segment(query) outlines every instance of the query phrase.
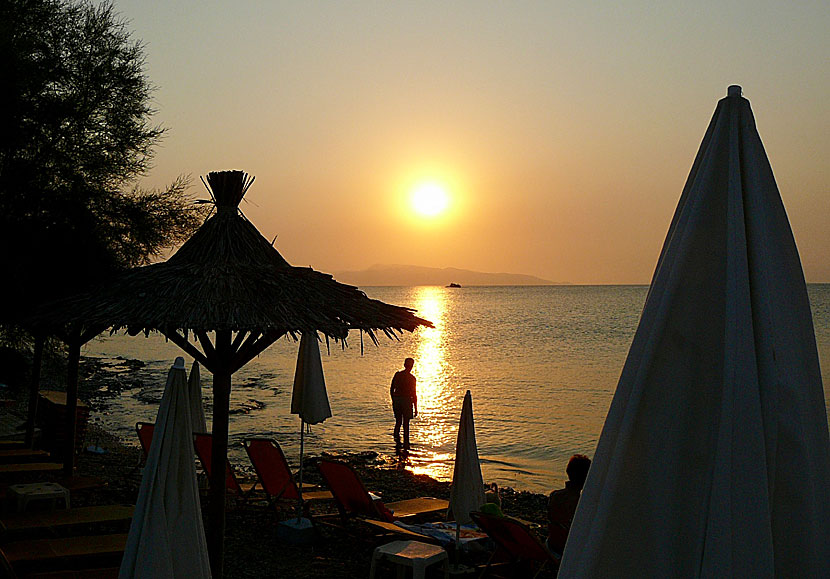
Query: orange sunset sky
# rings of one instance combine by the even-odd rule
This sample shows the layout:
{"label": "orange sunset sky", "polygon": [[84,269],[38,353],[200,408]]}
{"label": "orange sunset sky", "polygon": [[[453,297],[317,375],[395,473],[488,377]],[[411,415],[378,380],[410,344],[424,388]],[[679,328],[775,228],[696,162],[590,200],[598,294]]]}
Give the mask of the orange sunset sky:
{"label": "orange sunset sky", "polygon": [[[257,177],[241,209],[291,263],[328,271],[364,269],[379,262],[529,274],[570,283],[648,283],[692,161],[717,103],[730,84],[740,84],[751,102],[798,244],[808,282],[830,282],[830,214],[828,156],[830,149],[830,11],[822,1],[574,2],[323,2],[114,0],[115,7],[146,46],[148,76],[155,85],[156,120],[170,129],[142,186],[161,187],[182,173],[194,176],[193,193],[207,196],[197,176],[213,170],[242,169]],[[429,216],[416,212],[410,200],[414,190],[425,183],[446,195],[446,207]]]}

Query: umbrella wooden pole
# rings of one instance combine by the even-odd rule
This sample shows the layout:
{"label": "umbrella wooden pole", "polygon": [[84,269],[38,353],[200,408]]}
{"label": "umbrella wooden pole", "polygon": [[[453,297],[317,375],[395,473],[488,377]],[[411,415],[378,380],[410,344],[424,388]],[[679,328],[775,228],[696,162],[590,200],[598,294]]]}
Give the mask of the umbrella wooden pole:
{"label": "umbrella wooden pole", "polygon": [[226,486],[226,471],[227,449],[231,379],[230,373],[218,372],[214,376],[213,384],[214,396],[214,411],[213,416],[210,485],[208,550],[211,564],[211,570],[213,578],[221,578],[223,573],[223,555],[225,520]]}
{"label": "umbrella wooden pole", "polygon": [[229,422],[229,410],[232,375],[230,371],[231,352],[231,335],[229,331],[216,331],[215,353],[219,361],[213,374],[213,411],[212,442],[210,484],[209,521],[208,547],[212,577],[218,579],[223,577],[226,486],[226,470]]}
{"label": "umbrella wooden pole", "polygon": [[455,544],[453,549],[452,556],[451,569],[457,571],[459,567],[459,563],[460,555],[459,553],[461,544],[460,543],[460,522],[456,519],[456,527]]}
{"label": "umbrella wooden pole", "polygon": [[301,417],[301,419],[300,453],[299,487],[298,500],[298,512],[297,516],[298,522],[302,515],[302,508],[303,502],[302,498],[303,480],[303,476],[304,438],[305,423]]}
{"label": "umbrella wooden pole", "polygon": [[25,446],[32,447],[34,440],[34,434],[37,408],[40,377],[45,340],[44,335],[36,335],[34,345],[32,365],[30,391],[25,436]]}
{"label": "umbrella wooden pole", "polygon": [[64,454],[64,471],[67,476],[72,476],[74,471],[77,413],[80,353],[81,345],[80,331],[73,330],[68,341],[66,400],[65,429],[66,427]]}

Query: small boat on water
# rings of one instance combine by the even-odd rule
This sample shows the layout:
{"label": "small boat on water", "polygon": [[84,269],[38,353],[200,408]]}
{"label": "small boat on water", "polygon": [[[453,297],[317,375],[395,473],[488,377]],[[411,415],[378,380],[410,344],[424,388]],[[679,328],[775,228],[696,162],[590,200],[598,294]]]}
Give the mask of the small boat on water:
{"label": "small boat on water", "polygon": [[460,284],[453,282],[449,284],[445,287],[452,288],[461,288],[462,286]]}

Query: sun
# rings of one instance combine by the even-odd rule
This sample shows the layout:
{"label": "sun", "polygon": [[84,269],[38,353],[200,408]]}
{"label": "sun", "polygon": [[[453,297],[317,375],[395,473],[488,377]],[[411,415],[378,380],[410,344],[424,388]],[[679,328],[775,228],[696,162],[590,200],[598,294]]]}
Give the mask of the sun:
{"label": "sun", "polygon": [[446,188],[436,182],[420,183],[413,189],[411,197],[412,206],[416,213],[426,217],[433,217],[445,212],[449,205],[449,196]]}

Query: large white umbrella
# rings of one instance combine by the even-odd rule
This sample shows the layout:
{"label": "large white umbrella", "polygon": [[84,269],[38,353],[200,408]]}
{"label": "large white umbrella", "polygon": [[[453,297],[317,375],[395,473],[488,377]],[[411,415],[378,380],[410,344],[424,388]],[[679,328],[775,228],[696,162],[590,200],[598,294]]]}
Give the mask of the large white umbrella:
{"label": "large white umbrella", "polygon": [[[332,415],[326,388],[317,336],[316,332],[303,332],[301,337],[292,393],[291,413],[299,415],[301,419],[300,440],[300,457],[299,488],[302,489],[303,469],[304,439],[305,425],[321,423]],[[302,497],[299,501],[299,509],[301,513]]]}
{"label": "large white umbrella", "polygon": [[198,361],[194,360],[192,366],[191,371],[188,377],[188,387],[191,409],[191,421],[194,432],[204,433],[208,432],[204,410],[200,377],[200,371]]}
{"label": "large white umbrella", "polygon": [[138,497],[118,578],[206,578],[211,576],[193,457],[191,410],[183,358],[178,357],[170,370],[156,420],[153,438],[144,469]]}
{"label": "large white umbrella", "polygon": [[451,486],[448,513],[448,519],[457,521],[457,535],[460,525],[471,523],[470,511],[478,510],[485,502],[485,494],[476,441],[471,392],[467,390],[463,402],[457,437],[455,461]]}
{"label": "large white umbrella", "polygon": [[741,96],[740,87],[730,87],[726,98],[719,102],[682,194],[658,262],[639,325],[606,420],[566,546],[559,577],[651,576],[696,577],[830,577],[830,444],[822,384],[809,302],[796,245],[748,101]]}

